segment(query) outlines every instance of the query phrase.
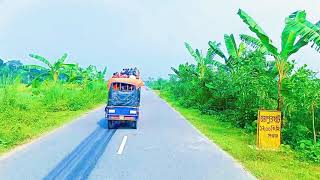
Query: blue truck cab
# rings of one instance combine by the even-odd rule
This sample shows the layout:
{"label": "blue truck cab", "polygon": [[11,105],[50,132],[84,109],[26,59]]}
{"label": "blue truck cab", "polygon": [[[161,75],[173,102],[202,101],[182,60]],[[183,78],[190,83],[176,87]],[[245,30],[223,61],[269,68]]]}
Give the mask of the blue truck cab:
{"label": "blue truck cab", "polygon": [[132,128],[137,129],[137,123],[139,118],[140,96],[141,89],[139,85],[134,81],[128,78],[127,79],[123,78],[114,78],[111,80],[109,80],[109,84],[108,86],[109,90],[108,97],[108,101],[107,105],[105,109],[105,117],[108,122],[108,128],[113,129],[117,127],[122,123],[129,124]]}

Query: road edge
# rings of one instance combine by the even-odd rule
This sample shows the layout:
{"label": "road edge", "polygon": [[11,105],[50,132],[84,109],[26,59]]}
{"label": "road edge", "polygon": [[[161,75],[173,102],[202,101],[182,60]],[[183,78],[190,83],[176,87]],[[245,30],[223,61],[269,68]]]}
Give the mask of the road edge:
{"label": "road edge", "polygon": [[46,132],[42,134],[37,137],[33,138],[28,141],[17,146],[7,152],[0,154],[0,161],[10,158],[13,155],[23,150],[29,146],[41,140],[46,137],[50,136],[50,135],[59,131],[66,127],[71,125],[84,117],[89,114],[95,111],[97,111],[105,106],[105,104],[100,104],[92,109],[88,109],[88,110],[75,117],[71,120],[64,124],[60,126]]}
{"label": "road edge", "polygon": [[204,138],[209,142],[216,146],[224,155],[231,160],[232,160],[237,168],[242,169],[247,175],[253,179],[257,179],[248,169],[243,166],[241,162],[233,157],[232,155],[225,151],[217,144],[212,140],[211,140],[199,130],[189,121],[188,121],[186,117],[185,117],[178,111],[169,103],[167,101],[160,97],[159,93],[158,95],[154,90],[152,90],[152,94],[153,92],[159,99],[165,103],[175,112],[185,121],[195,130],[196,130],[197,133]]}

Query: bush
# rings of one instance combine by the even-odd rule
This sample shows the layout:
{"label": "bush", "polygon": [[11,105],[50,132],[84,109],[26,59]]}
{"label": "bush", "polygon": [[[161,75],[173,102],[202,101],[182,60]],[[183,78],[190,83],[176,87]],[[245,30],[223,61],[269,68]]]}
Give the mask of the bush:
{"label": "bush", "polygon": [[289,128],[282,128],[282,141],[284,144],[288,144],[293,146],[294,147],[299,146],[301,141],[308,139],[309,139],[311,132],[306,126],[301,125],[297,125]]}
{"label": "bush", "polygon": [[314,144],[312,141],[308,140],[303,140],[299,142],[299,146],[296,148],[299,152],[299,155],[300,159],[305,160],[309,160],[313,161],[317,163],[320,163],[320,143],[318,143]]}

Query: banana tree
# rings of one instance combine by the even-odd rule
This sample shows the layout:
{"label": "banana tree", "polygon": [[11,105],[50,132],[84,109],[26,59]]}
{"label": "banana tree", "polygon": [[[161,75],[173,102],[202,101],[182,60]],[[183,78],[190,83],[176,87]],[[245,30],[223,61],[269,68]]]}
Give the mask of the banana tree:
{"label": "banana tree", "polygon": [[222,50],[220,48],[220,43],[209,41],[209,45],[211,50],[216,54],[222,58],[223,58],[227,67],[232,68],[232,67],[235,62],[235,60],[239,60],[242,56],[246,49],[246,48],[245,44],[241,42],[238,47],[237,45],[234,37],[233,34],[229,35],[225,34],[224,37],[224,39],[228,55],[224,54]]}
{"label": "banana tree", "polygon": [[194,50],[193,49],[188,43],[185,43],[185,46],[191,55],[193,56],[197,63],[197,67],[199,78],[199,79],[203,79],[205,75],[206,70],[213,65],[220,66],[222,66],[222,64],[217,61],[213,60],[213,57],[218,53],[214,52],[210,47],[208,50],[205,57],[198,49]]}
{"label": "banana tree", "polygon": [[195,77],[199,77],[199,73],[197,71],[197,66],[196,68],[194,64],[189,64],[188,62],[184,64],[180,64],[178,68],[178,69],[171,67],[171,69],[175,74],[177,77],[183,80],[190,80],[190,78]]}
{"label": "banana tree", "polygon": [[288,69],[289,68],[288,61],[290,56],[298,51],[310,42],[313,42],[313,46],[315,45],[317,50],[319,50],[320,42],[320,34],[319,23],[313,24],[306,19],[306,11],[299,11],[295,12],[286,18],[285,26],[282,32],[281,39],[281,48],[280,52],[273,44],[272,41],[269,37],[255,21],[243,10],[239,9],[238,14],[243,21],[248,26],[251,31],[255,33],[263,45],[274,58],[276,62],[276,65],[278,73],[278,105],[277,109],[282,110],[283,99],[281,94],[282,86],[282,81],[286,78]]}
{"label": "banana tree", "polygon": [[25,65],[24,67],[28,69],[34,68],[35,69],[43,70],[46,73],[41,74],[41,76],[47,76],[47,75],[51,78],[56,82],[58,80],[60,72],[64,67],[68,67],[75,66],[75,64],[66,64],[64,63],[67,57],[67,56],[66,52],[62,57],[58,59],[55,63],[51,64],[49,61],[49,60],[42,56],[34,54],[30,54],[29,56],[45,64],[47,67],[42,66],[38,65]]}
{"label": "banana tree", "polygon": [[243,34],[238,35],[240,36],[241,41],[245,43],[246,45],[250,46],[255,50],[257,50],[263,54],[268,54],[268,53],[267,49],[263,46],[262,42],[258,39],[249,35]]}

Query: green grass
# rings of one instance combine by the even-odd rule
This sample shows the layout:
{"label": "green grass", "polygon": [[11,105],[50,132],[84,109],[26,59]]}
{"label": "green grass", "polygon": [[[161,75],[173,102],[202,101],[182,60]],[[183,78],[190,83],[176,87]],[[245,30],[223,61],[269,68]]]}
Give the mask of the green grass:
{"label": "green grass", "polygon": [[201,114],[199,110],[185,108],[171,100],[167,94],[161,92],[160,96],[170,104],[174,108],[178,111],[200,131],[211,140],[218,145],[224,150],[230,154],[244,166],[250,172],[259,179],[320,179],[320,167],[318,164],[300,161],[296,158],[296,153],[287,147],[282,147],[281,151],[264,151],[255,149],[255,134],[247,133],[244,130],[237,128],[226,122],[219,121],[220,117]]}
{"label": "green grass", "polygon": [[25,87],[25,85],[15,84],[0,88],[0,110],[0,155],[14,148],[19,145],[26,143],[35,138],[40,136],[49,131],[61,126],[66,123],[71,121],[85,112],[96,107],[106,101],[107,91],[104,82],[93,82],[87,85],[56,83],[49,82],[44,84],[37,88]]}
{"label": "green grass", "polygon": [[[46,120],[41,121],[37,123],[32,126],[26,126],[20,127],[20,131],[22,135],[23,134],[21,139],[15,141],[7,145],[4,145],[0,146],[0,155],[9,151],[20,145],[27,143],[59,127],[74,120],[78,117],[91,110],[92,109],[86,109],[88,110],[68,111],[52,112],[48,112],[46,115]],[[95,106],[98,107],[99,105]],[[9,134],[11,133],[6,133]]]}

